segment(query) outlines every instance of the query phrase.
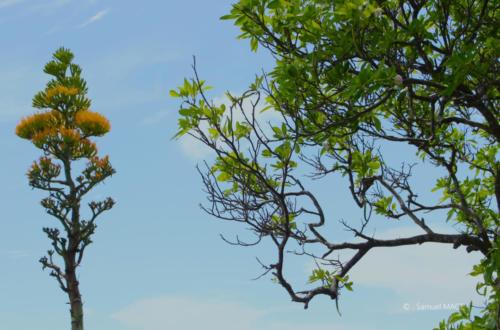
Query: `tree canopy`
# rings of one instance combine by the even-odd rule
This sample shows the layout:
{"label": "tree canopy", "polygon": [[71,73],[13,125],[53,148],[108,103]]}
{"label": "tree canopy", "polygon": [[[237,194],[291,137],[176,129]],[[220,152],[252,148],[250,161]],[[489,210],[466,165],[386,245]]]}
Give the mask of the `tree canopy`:
{"label": "tree canopy", "polygon": [[[341,291],[352,287],[348,272],[371,250],[432,242],[455,247],[465,246],[468,252],[481,253],[482,261],[473,267],[471,275],[479,277],[477,290],[487,298],[487,304],[478,311],[467,305],[439,325],[439,329],[499,329],[500,270],[500,163],[498,154],[500,137],[499,84],[498,2],[483,0],[430,1],[302,0],[239,0],[223,19],[232,20],[242,31],[240,38],[249,39],[251,50],[266,49],[275,59],[274,69],[257,77],[244,94],[237,96],[228,93],[229,106],[210,101],[207,84],[196,75],[170,94],[182,99],[178,136],[189,134],[212,149],[215,160],[200,170],[209,203],[203,209],[219,218],[246,224],[257,236],[257,242],[234,242],[241,245],[256,244],[267,238],[275,245],[275,262],[264,267],[295,301],[307,305],[319,294],[337,300]],[[335,220],[325,213],[319,199],[304,178],[309,175],[318,178],[335,175],[345,178],[349,192],[360,211],[361,225],[356,227],[357,218],[341,222],[356,237],[356,241],[339,243],[327,225]],[[289,250],[315,260],[318,266],[308,279],[317,286],[301,288],[290,281],[286,271]],[[366,231],[375,217],[411,223],[422,232],[415,236],[380,239]],[[415,188],[414,168],[431,165],[441,176],[421,196]],[[404,147],[418,159],[417,163],[401,162],[397,165],[386,160],[393,146]],[[436,228],[435,218],[445,218],[456,234],[440,233]],[[279,113],[278,120],[265,121],[260,113],[267,110]],[[338,251],[352,251],[346,259],[335,258]]]}
{"label": "tree canopy", "polygon": [[[110,129],[110,123],[103,115],[89,110],[92,102],[87,97],[87,88],[85,80],[81,76],[81,68],[72,62],[74,55],[70,50],[61,47],[53,55],[53,59],[45,65],[44,72],[53,77],[44,88],[33,97],[33,107],[44,110],[23,118],[16,128],[16,134],[20,137],[31,141],[35,146],[43,151],[44,155],[32,165],[27,174],[30,186],[48,192],[49,196],[43,199],[41,203],[48,213],[56,219],[59,226],[54,228],[42,228],[51,242],[52,248],[40,259],[43,269],[47,268],[69,298],[72,330],[83,330],[83,305],[76,270],[81,264],[86,247],[92,243],[92,236],[96,228],[96,220],[99,215],[113,207],[114,201],[110,198],[100,201],[89,201],[90,216],[84,217],[81,213],[81,203],[85,195],[95,186],[115,173],[107,156],[99,158],[96,144],[90,138],[105,135]],[[75,177],[74,172],[79,160],[87,161],[80,174]],[[53,255],[61,257],[64,266],[59,266]]]}

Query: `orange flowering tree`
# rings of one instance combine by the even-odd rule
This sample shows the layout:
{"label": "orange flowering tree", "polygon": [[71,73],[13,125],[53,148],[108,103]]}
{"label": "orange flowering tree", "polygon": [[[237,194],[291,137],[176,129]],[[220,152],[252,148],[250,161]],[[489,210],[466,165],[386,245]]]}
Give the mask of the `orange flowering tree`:
{"label": "orange flowering tree", "polygon": [[[51,274],[58,282],[61,288],[69,297],[72,330],[83,330],[83,305],[76,272],[82,261],[85,248],[92,242],[91,238],[96,228],[96,219],[101,213],[112,208],[115,202],[110,198],[100,201],[92,201],[88,203],[90,211],[88,217],[83,217],[81,213],[81,203],[84,196],[93,188],[115,172],[107,156],[100,158],[95,144],[89,138],[105,135],[110,129],[110,123],[105,117],[98,113],[89,110],[92,101],[86,97],[87,89],[86,82],[81,76],[81,68],[72,62],[74,56],[69,49],[60,48],[53,55],[53,59],[45,65],[44,72],[52,76],[45,89],[34,95],[33,106],[41,111],[22,119],[16,128],[16,133],[19,137],[29,140],[38,148],[42,150],[44,155],[32,165],[27,174],[30,186],[48,192],[49,196],[41,200],[41,204],[59,223],[58,228],[42,228],[51,242],[52,247],[40,261],[44,269],[49,269]],[[87,161],[78,175],[74,173],[78,161]],[[62,258],[62,266],[54,259],[55,254]]]}

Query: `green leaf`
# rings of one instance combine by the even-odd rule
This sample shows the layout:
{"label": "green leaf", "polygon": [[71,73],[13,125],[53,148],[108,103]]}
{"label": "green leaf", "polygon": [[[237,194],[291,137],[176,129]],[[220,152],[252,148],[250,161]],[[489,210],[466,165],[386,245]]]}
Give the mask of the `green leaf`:
{"label": "green leaf", "polygon": [[221,182],[225,182],[230,180],[232,177],[229,173],[225,172],[220,173],[217,177],[217,181]]}
{"label": "green leaf", "polygon": [[448,323],[452,324],[464,319],[462,314],[458,312],[454,312],[456,313],[451,314],[448,319]]}
{"label": "green leaf", "polygon": [[228,20],[233,19],[237,16],[235,16],[231,14],[226,14],[228,15],[224,15],[219,18],[219,19],[224,20]]}
{"label": "green leaf", "polygon": [[272,156],[272,154],[270,150],[266,149],[262,150],[262,156],[268,158]]}
{"label": "green leaf", "polygon": [[378,170],[380,168],[380,164],[379,161],[374,160],[369,162],[367,163],[369,164],[367,164],[370,169],[374,170]]}
{"label": "green leaf", "polygon": [[255,52],[256,50],[257,52],[258,46],[258,39],[256,38],[251,38],[250,40],[250,44],[251,50]]}
{"label": "green leaf", "polygon": [[208,131],[209,133],[211,138],[214,139],[218,138],[219,137],[219,133],[217,129],[215,128],[210,127],[209,129],[208,127]]}

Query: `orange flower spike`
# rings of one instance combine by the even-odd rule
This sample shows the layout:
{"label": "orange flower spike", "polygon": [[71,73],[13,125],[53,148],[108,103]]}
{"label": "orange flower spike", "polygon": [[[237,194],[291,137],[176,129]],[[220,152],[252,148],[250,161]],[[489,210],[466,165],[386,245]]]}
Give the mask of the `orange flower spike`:
{"label": "orange flower spike", "polygon": [[[77,269],[83,256],[83,250],[91,241],[90,237],[93,233],[93,224],[96,216],[112,207],[114,202],[109,198],[103,203],[91,202],[92,211],[98,211],[91,220],[85,219],[81,213],[83,197],[94,185],[99,183],[115,172],[109,163],[105,169],[99,168],[100,160],[97,156],[97,146],[89,139],[93,136],[102,135],[110,129],[109,123],[103,116],[89,112],[77,115],[90,107],[91,101],[87,96],[86,82],[81,76],[82,69],[72,61],[74,56],[70,50],[61,47],[53,54],[53,58],[44,66],[44,72],[51,76],[45,88],[34,95],[32,105],[40,112],[22,119],[17,126],[15,131],[18,136],[31,141],[37,148],[42,149],[44,156],[34,162],[27,173],[29,184],[32,188],[48,191],[48,197],[43,199],[41,205],[63,226],[55,235],[45,230],[55,249],[40,259],[43,268],[63,269],[64,273],[56,273],[52,271],[50,275],[55,276],[71,302],[71,326],[76,329],[83,329],[83,307],[78,280]],[[73,240],[78,249],[69,248],[64,250],[65,243]],[[53,254],[63,258],[58,258],[62,263],[51,262]],[[84,168],[75,161],[88,160]],[[58,179],[62,174],[63,178]],[[61,249],[56,248],[62,245]]]}

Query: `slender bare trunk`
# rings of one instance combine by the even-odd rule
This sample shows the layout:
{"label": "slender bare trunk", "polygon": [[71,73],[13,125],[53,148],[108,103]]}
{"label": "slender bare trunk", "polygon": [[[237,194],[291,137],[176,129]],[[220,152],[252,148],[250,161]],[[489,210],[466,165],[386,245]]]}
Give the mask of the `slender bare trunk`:
{"label": "slender bare trunk", "polygon": [[70,302],[71,310],[70,308],[71,320],[71,330],[84,330],[83,319],[83,305],[81,295],[79,289],[79,283],[76,277],[76,274],[74,270],[67,272],[68,295]]}

